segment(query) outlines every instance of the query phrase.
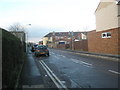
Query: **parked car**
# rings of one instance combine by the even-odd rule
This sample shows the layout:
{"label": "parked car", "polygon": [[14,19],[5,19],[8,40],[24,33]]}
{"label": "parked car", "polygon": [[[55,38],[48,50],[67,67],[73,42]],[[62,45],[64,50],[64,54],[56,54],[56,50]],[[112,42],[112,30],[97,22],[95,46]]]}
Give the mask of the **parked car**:
{"label": "parked car", "polygon": [[31,51],[34,52],[37,48],[38,45],[36,43],[34,46],[33,44]]}
{"label": "parked car", "polygon": [[35,51],[35,55],[36,57],[41,55],[45,55],[49,56],[49,49],[48,51],[47,46],[43,45],[38,45],[36,50]]}

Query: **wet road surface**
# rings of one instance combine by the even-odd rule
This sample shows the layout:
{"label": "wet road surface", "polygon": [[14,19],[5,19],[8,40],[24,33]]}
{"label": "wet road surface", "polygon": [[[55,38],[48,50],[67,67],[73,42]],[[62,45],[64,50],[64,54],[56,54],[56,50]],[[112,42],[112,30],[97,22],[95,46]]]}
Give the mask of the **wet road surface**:
{"label": "wet road surface", "polygon": [[36,85],[40,85],[44,88],[56,88],[55,84],[53,82],[49,77],[44,69],[41,64],[41,62],[44,62],[59,79],[67,88],[118,88],[118,81],[120,73],[119,74],[118,67],[118,62],[104,59],[90,57],[86,56],[82,56],[78,54],[73,53],[66,51],[59,50],[53,49],[49,49],[50,53],[50,57],[46,56],[35,57],[32,53],[28,55],[28,57],[30,60],[30,62],[28,62],[27,70],[23,71],[25,74],[21,77],[24,77],[21,82],[24,85],[28,84],[29,85],[33,84]]}

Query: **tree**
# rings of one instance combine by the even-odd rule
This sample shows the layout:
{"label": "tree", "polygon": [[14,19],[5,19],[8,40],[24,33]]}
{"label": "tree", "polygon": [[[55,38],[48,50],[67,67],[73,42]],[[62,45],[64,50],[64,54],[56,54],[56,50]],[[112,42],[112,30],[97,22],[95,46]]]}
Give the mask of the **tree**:
{"label": "tree", "polygon": [[11,31],[25,31],[24,25],[23,27],[20,23],[16,23],[12,25],[9,27],[10,32]]}

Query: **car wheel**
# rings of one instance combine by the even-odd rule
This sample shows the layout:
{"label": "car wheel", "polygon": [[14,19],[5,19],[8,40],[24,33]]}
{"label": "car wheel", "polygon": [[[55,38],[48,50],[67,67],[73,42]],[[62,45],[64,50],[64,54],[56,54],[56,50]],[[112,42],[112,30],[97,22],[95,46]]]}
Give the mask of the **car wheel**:
{"label": "car wheel", "polygon": [[47,53],[47,56],[49,56],[49,53]]}
{"label": "car wheel", "polygon": [[39,55],[35,54],[36,57],[39,57],[37,56]]}

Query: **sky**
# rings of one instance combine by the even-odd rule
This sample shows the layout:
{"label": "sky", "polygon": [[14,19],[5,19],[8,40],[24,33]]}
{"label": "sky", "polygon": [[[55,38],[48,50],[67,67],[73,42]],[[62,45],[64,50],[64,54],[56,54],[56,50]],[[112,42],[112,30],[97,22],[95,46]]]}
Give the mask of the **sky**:
{"label": "sky", "polygon": [[[0,0],[0,27],[8,30],[10,26],[16,24],[14,23],[19,23],[23,25],[26,29],[26,31],[28,34],[28,41],[34,42],[38,42],[40,40],[47,34],[54,31],[56,32],[60,32],[77,31],[88,31],[93,30],[96,28],[95,15],[95,11],[100,1],[101,0]],[[28,24],[31,24],[31,26],[28,26]]]}

